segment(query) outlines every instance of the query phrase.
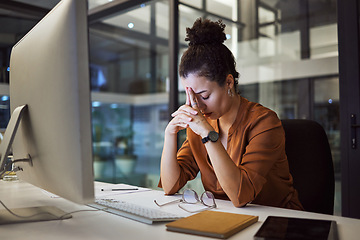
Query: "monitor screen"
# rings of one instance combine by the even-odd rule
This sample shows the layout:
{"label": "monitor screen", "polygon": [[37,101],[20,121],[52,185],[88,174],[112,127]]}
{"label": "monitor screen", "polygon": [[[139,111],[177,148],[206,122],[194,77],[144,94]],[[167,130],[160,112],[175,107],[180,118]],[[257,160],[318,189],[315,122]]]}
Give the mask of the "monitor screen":
{"label": "monitor screen", "polygon": [[[11,112],[20,106],[26,106],[23,110],[21,118],[12,145],[14,164],[20,170],[16,172],[20,179],[74,202],[82,204],[93,202],[94,196],[91,120],[88,43],[87,0],[63,0],[56,5],[38,24],[13,47],[10,59],[10,100]],[[4,138],[9,136],[7,129]],[[26,160],[31,158],[31,162]],[[5,149],[2,145],[1,149]]]}

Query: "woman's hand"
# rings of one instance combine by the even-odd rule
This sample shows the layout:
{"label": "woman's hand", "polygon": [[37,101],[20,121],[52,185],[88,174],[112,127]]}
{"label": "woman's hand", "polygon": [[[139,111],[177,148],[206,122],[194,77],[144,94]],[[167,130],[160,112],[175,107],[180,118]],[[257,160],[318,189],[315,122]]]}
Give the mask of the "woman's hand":
{"label": "woman's hand", "polygon": [[192,108],[191,109],[191,105],[188,93],[186,91],[186,101],[185,105],[180,106],[178,110],[171,114],[173,118],[169,123],[165,130],[166,133],[174,135],[175,134],[181,130],[186,128],[189,127],[189,122],[193,121],[193,116],[197,115],[198,111]]}
{"label": "woman's hand", "polygon": [[188,127],[189,127],[189,123],[193,120],[192,115],[196,115],[198,111],[195,111],[190,107],[183,105],[177,111],[172,114],[173,119],[171,120],[165,130],[165,133],[173,135],[177,134],[179,131]]}
{"label": "woman's hand", "polygon": [[185,105],[183,105],[176,111],[172,115],[173,118],[168,125],[166,131],[171,134],[175,134],[182,129],[189,127],[197,134],[203,137],[207,136],[209,132],[213,129],[209,123],[207,122],[205,118],[201,113],[199,109],[197,97],[191,88],[186,88],[186,101]]}

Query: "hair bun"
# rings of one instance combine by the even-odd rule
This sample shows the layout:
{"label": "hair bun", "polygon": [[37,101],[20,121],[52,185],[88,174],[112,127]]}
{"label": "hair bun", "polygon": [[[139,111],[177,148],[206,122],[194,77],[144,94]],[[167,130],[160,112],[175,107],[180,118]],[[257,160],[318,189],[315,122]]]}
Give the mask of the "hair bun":
{"label": "hair bun", "polygon": [[201,17],[194,22],[192,28],[186,28],[186,31],[187,35],[185,39],[185,41],[189,41],[189,46],[197,45],[210,44],[222,44],[226,39],[226,34],[224,33],[225,25],[221,20],[214,22],[207,19],[202,20]]}

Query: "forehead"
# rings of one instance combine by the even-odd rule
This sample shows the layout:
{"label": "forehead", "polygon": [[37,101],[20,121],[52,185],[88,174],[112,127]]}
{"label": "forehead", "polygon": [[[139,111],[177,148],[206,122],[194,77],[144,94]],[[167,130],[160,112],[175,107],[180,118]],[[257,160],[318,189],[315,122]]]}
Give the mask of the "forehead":
{"label": "forehead", "polygon": [[205,90],[211,90],[215,88],[219,88],[219,84],[218,86],[217,82],[208,80],[207,78],[203,76],[199,76],[195,74],[190,74],[185,78],[181,77],[181,82],[184,88],[188,87],[192,88],[195,93],[197,93]]}

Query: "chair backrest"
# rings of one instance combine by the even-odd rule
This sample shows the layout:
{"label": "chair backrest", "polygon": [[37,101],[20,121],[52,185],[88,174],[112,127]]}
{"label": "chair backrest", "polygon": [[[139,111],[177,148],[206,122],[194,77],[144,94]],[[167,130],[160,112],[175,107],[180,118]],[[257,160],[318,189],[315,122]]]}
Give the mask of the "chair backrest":
{"label": "chair backrest", "polygon": [[286,153],[288,158],[290,171],[294,180],[294,186],[299,194],[299,198],[306,211],[328,214],[333,214],[334,202],[334,189],[335,185],[333,164],[331,152],[327,136],[324,130],[320,124],[311,120],[305,120],[296,119],[292,120],[282,120],[283,127],[285,131],[286,142],[285,143]]}

